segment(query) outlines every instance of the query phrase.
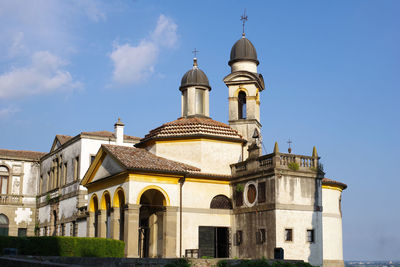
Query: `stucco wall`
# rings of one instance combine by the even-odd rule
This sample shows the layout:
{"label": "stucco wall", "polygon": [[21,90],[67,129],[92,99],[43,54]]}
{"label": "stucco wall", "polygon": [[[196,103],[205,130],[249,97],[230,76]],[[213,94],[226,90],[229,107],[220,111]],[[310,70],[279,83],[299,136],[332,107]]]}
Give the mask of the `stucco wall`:
{"label": "stucco wall", "polygon": [[324,188],[322,189],[323,199],[323,222],[322,220],[323,228],[323,256],[324,260],[343,260],[342,228],[342,220],[340,208],[339,200],[341,196],[341,191],[333,189]]}
{"label": "stucco wall", "polygon": [[[302,260],[316,266],[322,266],[322,212],[292,210],[275,210],[276,224],[276,247],[283,247],[285,259]],[[307,230],[310,230],[313,229],[315,234],[315,242],[311,243],[307,241]],[[293,233],[293,241],[285,241],[285,229],[292,229]]]}
{"label": "stucco wall", "polygon": [[231,175],[230,164],[239,162],[241,159],[242,147],[241,143],[226,142],[203,139],[197,139],[193,140],[170,141],[162,142],[157,141],[155,145],[149,150],[158,156],[181,162],[200,168],[201,172],[218,174]]}

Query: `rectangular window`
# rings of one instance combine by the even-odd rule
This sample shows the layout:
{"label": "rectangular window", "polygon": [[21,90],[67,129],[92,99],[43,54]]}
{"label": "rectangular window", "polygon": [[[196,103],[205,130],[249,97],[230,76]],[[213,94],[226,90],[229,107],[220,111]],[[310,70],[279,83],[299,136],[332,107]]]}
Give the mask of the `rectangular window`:
{"label": "rectangular window", "polygon": [[67,163],[64,163],[63,172],[63,185],[67,184]]}
{"label": "rectangular window", "polygon": [[266,200],[266,184],[265,182],[261,182],[259,183],[258,184],[258,203],[264,203]]}
{"label": "rectangular window", "polygon": [[45,226],[44,229],[44,236],[47,236],[47,226]]}
{"label": "rectangular window", "polygon": [[27,234],[27,228],[18,228],[18,237],[25,237]]}
{"label": "rectangular window", "polygon": [[310,242],[311,243],[315,242],[314,230],[312,228],[311,230],[307,230],[307,242]]}
{"label": "rectangular window", "polygon": [[41,175],[40,178],[39,191],[39,195],[41,195],[43,190],[42,188],[43,186],[43,175]]}
{"label": "rectangular window", "polygon": [[234,237],[234,242],[236,246],[240,245],[241,244],[243,240],[242,239],[243,235],[241,230],[237,230]]}
{"label": "rectangular window", "polygon": [[79,176],[79,156],[75,158],[74,161],[74,181],[78,180]]}
{"label": "rectangular window", "polygon": [[74,220],[72,223],[72,228],[71,226],[72,230],[71,236],[72,236],[76,237],[77,235],[77,226],[78,226],[76,222]]}
{"label": "rectangular window", "polygon": [[0,184],[1,194],[7,194],[8,190],[8,177],[6,176],[0,176]]}
{"label": "rectangular window", "polygon": [[65,225],[63,222],[61,225],[61,236],[65,236]]}
{"label": "rectangular window", "polygon": [[46,191],[49,191],[51,189],[50,184],[51,178],[51,174],[50,170],[47,174],[47,180],[46,187]]}
{"label": "rectangular window", "polygon": [[285,241],[293,241],[293,229],[285,229]]}
{"label": "rectangular window", "polygon": [[259,229],[256,233],[256,242],[257,244],[261,244],[265,243],[266,239],[266,233],[265,229]]}
{"label": "rectangular window", "polygon": [[243,192],[239,191],[236,191],[235,193],[236,207],[241,207],[243,204]]}
{"label": "rectangular window", "polygon": [[92,164],[96,156],[97,155],[91,155],[90,158],[90,164]]}

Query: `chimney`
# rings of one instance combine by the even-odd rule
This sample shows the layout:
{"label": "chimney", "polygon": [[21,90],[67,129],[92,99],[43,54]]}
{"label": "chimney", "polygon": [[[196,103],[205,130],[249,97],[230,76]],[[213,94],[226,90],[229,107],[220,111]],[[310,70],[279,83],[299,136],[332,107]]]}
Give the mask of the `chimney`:
{"label": "chimney", "polygon": [[117,121],[114,125],[115,134],[114,132],[116,139],[116,143],[117,145],[121,145],[123,144],[124,136],[124,125],[121,121],[119,117],[118,119],[118,123]]}

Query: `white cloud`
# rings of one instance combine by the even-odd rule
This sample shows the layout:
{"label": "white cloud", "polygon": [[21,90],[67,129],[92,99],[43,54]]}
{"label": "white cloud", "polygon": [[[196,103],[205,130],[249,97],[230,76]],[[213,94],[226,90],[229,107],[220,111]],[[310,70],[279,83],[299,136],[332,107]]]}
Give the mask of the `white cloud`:
{"label": "white cloud", "polygon": [[114,64],[113,79],[116,84],[126,85],[140,82],[146,79],[152,74],[161,48],[164,47],[171,48],[175,46],[177,42],[177,25],[169,18],[163,15],[160,15],[155,29],[150,33],[149,37],[142,40],[140,42],[136,47],[128,43],[122,45],[116,44],[110,56],[110,58]]}
{"label": "white cloud", "polygon": [[7,117],[14,113],[18,112],[19,110],[18,108],[12,107],[9,107],[5,108],[0,108],[0,119],[6,118]]}
{"label": "white cloud", "polygon": [[100,7],[101,3],[99,1],[93,0],[76,0],[75,3],[78,7],[82,9],[89,19],[95,22],[103,21],[106,19],[106,15],[101,6]]}
{"label": "white cloud", "polygon": [[0,75],[0,99],[21,97],[63,90],[72,90],[82,87],[79,82],[74,81],[70,73],[62,68],[67,64],[63,60],[47,51],[41,51],[33,54],[31,63],[28,67],[13,68],[9,71]]}

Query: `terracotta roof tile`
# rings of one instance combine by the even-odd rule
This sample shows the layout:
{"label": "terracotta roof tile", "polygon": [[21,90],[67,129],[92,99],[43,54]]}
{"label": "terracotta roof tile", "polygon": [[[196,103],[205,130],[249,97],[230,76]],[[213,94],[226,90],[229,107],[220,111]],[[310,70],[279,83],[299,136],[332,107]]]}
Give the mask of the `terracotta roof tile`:
{"label": "terracotta roof tile", "polygon": [[193,172],[200,171],[200,169],[189,165],[159,157],[151,153],[144,149],[131,147],[103,144],[102,146],[118,160],[128,169],[138,169],[154,171],[182,172],[193,171]]}
{"label": "terracotta roof tile", "polygon": [[0,149],[0,157],[7,158],[20,158],[25,159],[38,160],[47,153],[32,151],[16,150]]}
{"label": "terracotta roof tile", "polygon": [[[98,137],[115,138],[115,134],[113,132],[107,131],[94,131],[92,132],[82,132],[81,134],[89,136]],[[130,136],[128,135],[124,135],[124,140],[129,141],[139,141],[140,139],[140,137]]]}
{"label": "terracotta roof tile", "polygon": [[322,180],[322,184],[325,185],[330,185],[342,187],[344,189],[348,188],[347,187],[347,185],[343,183],[330,179],[326,178],[323,178]]}
{"label": "terracotta roof tile", "polygon": [[155,139],[169,138],[180,137],[203,136],[241,140],[243,140],[242,136],[235,130],[228,125],[224,123],[216,121],[206,117],[192,117],[186,118],[182,117],[174,121],[166,123],[159,127],[150,131],[140,142],[143,143],[150,140]]}
{"label": "terracotta roof tile", "polygon": [[56,136],[60,143],[62,145],[74,137],[71,136],[65,135],[56,135]]}

